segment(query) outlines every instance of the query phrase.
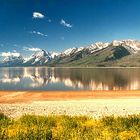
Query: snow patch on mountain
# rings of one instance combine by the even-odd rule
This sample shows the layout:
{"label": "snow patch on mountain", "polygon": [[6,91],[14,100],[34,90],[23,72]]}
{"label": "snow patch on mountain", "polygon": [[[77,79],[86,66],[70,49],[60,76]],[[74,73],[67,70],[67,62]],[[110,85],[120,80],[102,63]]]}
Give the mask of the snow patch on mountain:
{"label": "snow patch on mountain", "polygon": [[74,47],[75,48],[70,48],[64,51],[62,54],[67,55],[69,55],[73,53],[78,49]]}
{"label": "snow patch on mountain", "polygon": [[54,52],[50,52],[51,58],[53,59],[58,56],[60,55],[60,53]]}
{"label": "snow patch on mountain", "polygon": [[44,50],[41,50],[36,52],[30,57],[28,57],[30,58],[25,61],[24,60],[24,64],[31,65],[42,65],[46,63],[50,60],[51,60],[51,54],[48,52]]}
{"label": "snow patch on mountain", "polygon": [[137,53],[140,49],[140,42],[136,40],[128,39],[129,40],[124,40],[120,41],[114,40],[112,43],[113,46],[122,46],[129,50],[131,53]]}
{"label": "snow patch on mountain", "polygon": [[83,50],[84,48],[85,47],[81,47],[77,48],[78,49],[74,52],[76,53]]}
{"label": "snow patch on mountain", "polygon": [[9,55],[11,56],[6,56],[0,63],[0,67],[1,65],[4,66],[11,66],[22,65],[22,64],[24,60],[22,56],[20,55],[15,56],[17,55]]}
{"label": "snow patch on mountain", "polygon": [[105,48],[109,46],[110,43],[96,42],[98,43],[92,44],[88,47],[87,47],[91,53],[93,53],[100,50]]}

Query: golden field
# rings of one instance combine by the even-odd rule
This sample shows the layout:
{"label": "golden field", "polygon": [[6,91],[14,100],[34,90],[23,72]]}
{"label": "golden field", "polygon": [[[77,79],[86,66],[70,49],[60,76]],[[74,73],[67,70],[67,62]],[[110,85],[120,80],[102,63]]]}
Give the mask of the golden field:
{"label": "golden field", "polygon": [[140,138],[140,115],[133,115],[122,117],[117,117],[111,116],[95,119],[96,118],[91,118],[87,116],[72,116],[62,115],[58,116],[54,115],[47,116],[25,115],[24,115],[19,118],[13,119],[8,117],[1,113],[0,116],[0,139],[5,140],[21,140],[25,139],[30,140],[139,140]]}

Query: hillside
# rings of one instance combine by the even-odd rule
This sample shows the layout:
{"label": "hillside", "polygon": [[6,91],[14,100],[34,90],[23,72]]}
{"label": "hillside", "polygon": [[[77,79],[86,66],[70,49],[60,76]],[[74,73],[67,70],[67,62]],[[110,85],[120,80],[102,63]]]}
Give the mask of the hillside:
{"label": "hillside", "polygon": [[119,65],[119,61],[118,63],[117,60],[121,60],[121,58],[125,57],[130,55],[130,52],[128,50],[121,46],[110,46],[102,50],[100,50],[92,54],[88,54],[85,50],[84,54],[83,52],[80,52],[76,54],[72,54],[72,55],[68,57],[64,57],[63,59],[58,58],[54,60],[49,63],[47,63],[47,65],[52,66],[83,66],[87,67],[94,66],[114,66],[115,64]]}

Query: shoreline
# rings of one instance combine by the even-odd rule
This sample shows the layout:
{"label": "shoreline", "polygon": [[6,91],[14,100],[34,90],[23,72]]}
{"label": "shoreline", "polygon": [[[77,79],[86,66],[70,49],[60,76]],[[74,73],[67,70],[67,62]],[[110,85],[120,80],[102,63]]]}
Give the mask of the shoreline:
{"label": "shoreline", "polygon": [[0,91],[0,104],[3,103],[20,103],[36,101],[59,101],[72,100],[97,99],[113,99],[111,100],[118,99],[135,99],[140,98],[140,90],[136,90],[138,91]]}
{"label": "shoreline", "polygon": [[119,116],[123,116],[135,114],[139,114],[140,112],[140,91],[0,91],[0,112],[3,113],[9,117],[15,118],[18,117],[22,116],[24,114],[46,115],[52,115],[50,114],[59,115],[68,115],[73,116],[86,115],[95,118],[112,115]]}

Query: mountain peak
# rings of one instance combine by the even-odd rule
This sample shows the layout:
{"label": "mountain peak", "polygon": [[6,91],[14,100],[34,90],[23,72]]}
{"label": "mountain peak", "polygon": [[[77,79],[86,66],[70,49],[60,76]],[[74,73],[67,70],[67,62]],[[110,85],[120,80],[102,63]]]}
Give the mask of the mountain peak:
{"label": "mountain peak", "polygon": [[48,52],[44,50],[40,50],[36,52],[31,56],[34,57],[39,57],[50,56],[49,52]]}
{"label": "mountain peak", "polygon": [[123,46],[124,47],[133,53],[138,53],[136,52],[140,50],[140,42],[136,40],[129,39],[127,40],[116,41],[118,40],[111,41],[113,42],[111,44],[114,46]]}
{"label": "mountain peak", "polygon": [[59,55],[60,55],[60,53],[54,52],[50,52],[51,58],[53,59]]}
{"label": "mountain peak", "polygon": [[69,55],[75,51],[76,51],[77,48],[73,47],[73,48],[66,49],[63,54],[68,55]]}
{"label": "mountain peak", "polygon": [[50,53],[44,50],[40,50],[36,52],[30,57],[30,58],[25,61],[24,60],[24,64],[28,66],[31,65],[43,65],[49,61],[50,59],[51,61],[51,57]]}

